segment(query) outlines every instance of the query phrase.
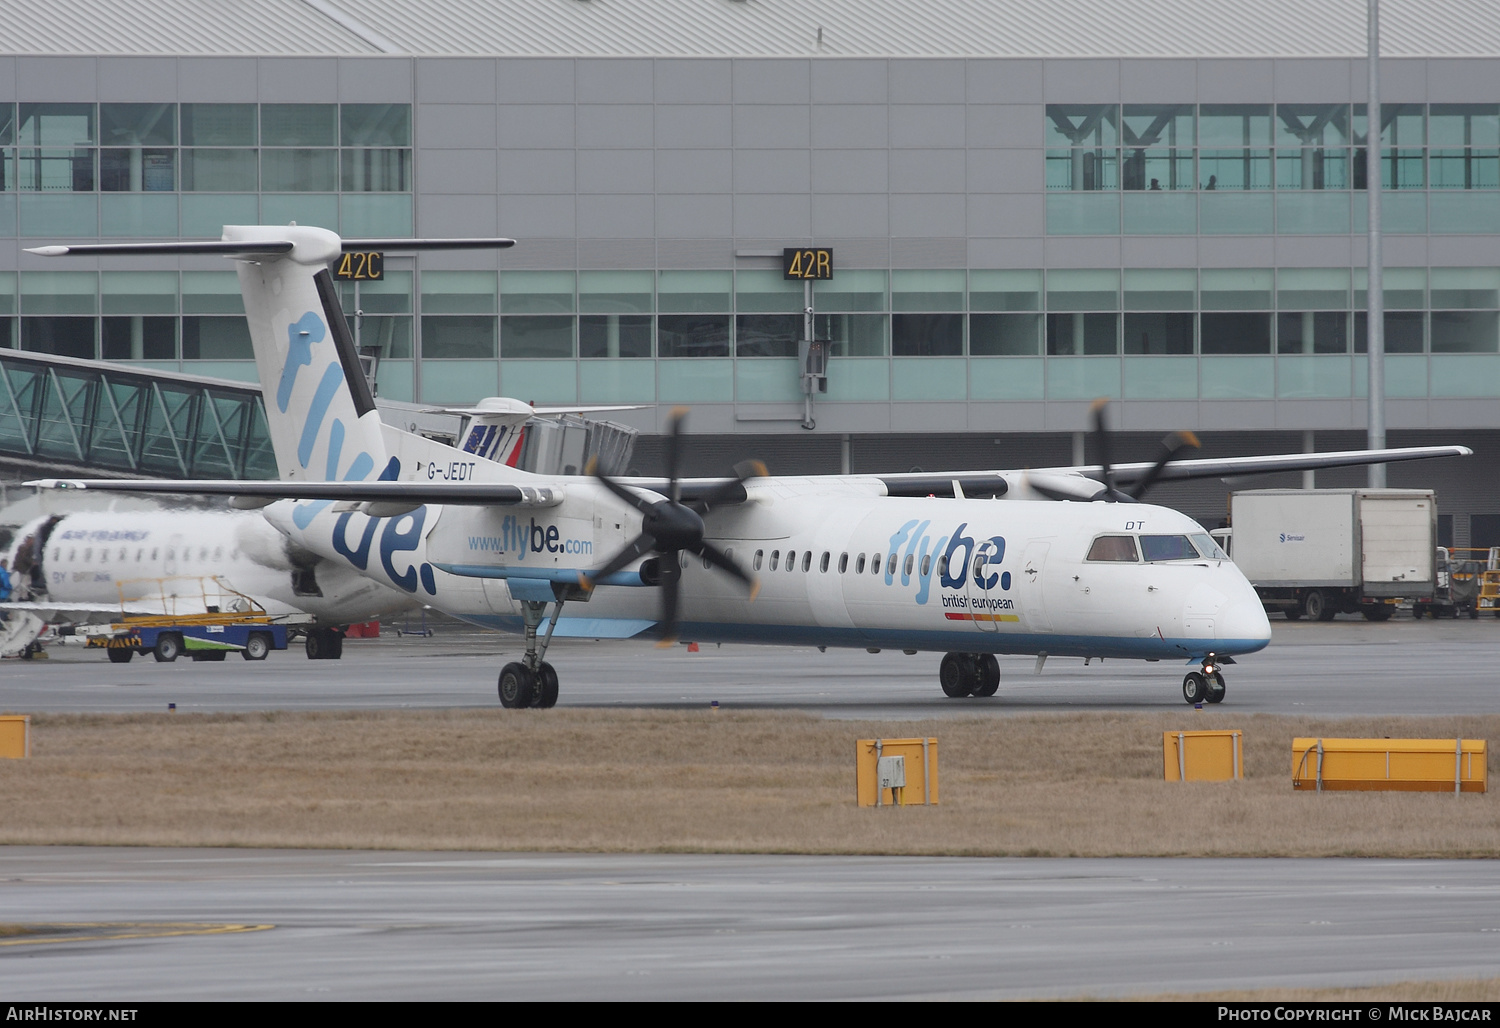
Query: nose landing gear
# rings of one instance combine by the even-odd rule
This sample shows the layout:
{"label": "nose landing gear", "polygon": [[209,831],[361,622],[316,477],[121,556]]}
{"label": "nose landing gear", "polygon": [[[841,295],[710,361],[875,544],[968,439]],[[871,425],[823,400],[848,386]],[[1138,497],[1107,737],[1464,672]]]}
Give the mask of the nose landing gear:
{"label": "nose landing gear", "polygon": [[1226,694],[1225,681],[1214,654],[1210,654],[1204,659],[1202,670],[1188,673],[1183,680],[1183,695],[1186,702],[1193,705],[1205,702],[1216,704],[1222,702]]}

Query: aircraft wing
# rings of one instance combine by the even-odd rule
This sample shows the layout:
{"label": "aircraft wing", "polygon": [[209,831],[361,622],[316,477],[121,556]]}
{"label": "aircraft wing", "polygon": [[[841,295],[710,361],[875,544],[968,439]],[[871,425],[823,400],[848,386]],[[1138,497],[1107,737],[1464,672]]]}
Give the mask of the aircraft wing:
{"label": "aircraft wing", "polygon": [[[1445,446],[1413,447],[1240,457],[1173,460],[1162,468],[1157,481],[1179,481],[1208,478],[1224,478],[1399,462],[1413,460],[1473,455],[1469,446]],[[1153,461],[1115,465],[1111,469],[1117,483],[1124,485],[1137,481],[1153,469]],[[1048,472],[1077,472],[1089,477],[1103,477],[1103,466],[1091,465],[1066,468],[1037,469]]]}
{"label": "aircraft wing", "polygon": [[243,498],[346,501],[353,502],[523,506],[535,507],[554,506],[562,501],[563,491],[560,486],[534,486],[505,483],[434,483],[394,481],[344,482],[197,480],[39,479],[24,484],[40,488],[163,494],[216,495]]}

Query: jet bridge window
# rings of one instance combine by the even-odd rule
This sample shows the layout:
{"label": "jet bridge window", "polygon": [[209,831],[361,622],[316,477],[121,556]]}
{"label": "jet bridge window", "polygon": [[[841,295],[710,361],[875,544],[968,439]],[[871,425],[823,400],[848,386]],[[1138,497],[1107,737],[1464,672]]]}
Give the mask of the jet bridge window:
{"label": "jet bridge window", "polygon": [[1086,559],[1090,561],[1125,562],[1136,562],[1138,559],[1134,537],[1128,536],[1101,536],[1095,540],[1090,549]]}
{"label": "jet bridge window", "polygon": [[1144,558],[1147,562],[1198,559],[1199,554],[1187,536],[1146,535],[1140,537]]}

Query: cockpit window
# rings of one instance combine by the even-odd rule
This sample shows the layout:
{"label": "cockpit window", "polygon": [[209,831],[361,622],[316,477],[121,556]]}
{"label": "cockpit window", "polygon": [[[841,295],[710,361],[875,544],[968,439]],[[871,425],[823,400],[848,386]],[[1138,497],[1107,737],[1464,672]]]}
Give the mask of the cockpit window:
{"label": "cockpit window", "polygon": [[1207,558],[1217,560],[1230,560],[1229,556],[1223,551],[1212,537],[1206,534],[1196,534],[1190,537],[1201,554]]}
{"label": "cockpit window", "polygon": [[1088,561],[1134,562],[1138,560],[1134,538],[1130,536],[1101,536],[1095,540],[1087,556]]}
{"label": "cockpit window", "polygon": [[1199,554],[1187,536],[1143,535],[1140,539],[1145,560],[1149,562],[1199,559]]}

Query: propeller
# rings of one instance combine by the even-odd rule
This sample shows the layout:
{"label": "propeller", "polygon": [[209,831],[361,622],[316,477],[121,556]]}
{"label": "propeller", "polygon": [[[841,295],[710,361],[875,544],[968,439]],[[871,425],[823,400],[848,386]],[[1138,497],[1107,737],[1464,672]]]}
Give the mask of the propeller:
{"label": "propeller", "polygon": [[586,471],[627,504],[642,513],[642,532],[598,569],[579,575],[579,585],[586,591],[592,591],[594,584],[651,552],[657,557],[642,564],[641,578],[662,588],[661,621],[664,633],[660,645],[671,645],[677,638],[682,551],[694,553],[748,586],[753,601],[760,583],[727,554],[704,541],[705,526],[702,518],[716,507],[743,499],[743,482],[750,478],[766,476],[767,468],[759,461],[744,461],[734,467],[735,476],[704,495],[683,504],[678,474],[679,454],[686,408],[674,408],[666,448],[668,488],[665,499],[650,500],[598,471],[596,460],[591,460]]}
{"label": "propeller", "polygon": [[1161,440],[1161,455],[1146,474],[1125,489],[1117,488],[1109,455],[1109,434],[1104,415],[1108,401],[1102,398],[1095,401],[1091,408],[1094,422],[1094,434],[1098,445],[1105,487],[1099,497],[1113,502],[1138,502],[1160,477],[1165,468],[1185,449],[1199,447],[1199,441],[1194,433],[1185,431],[1170,433]]}

